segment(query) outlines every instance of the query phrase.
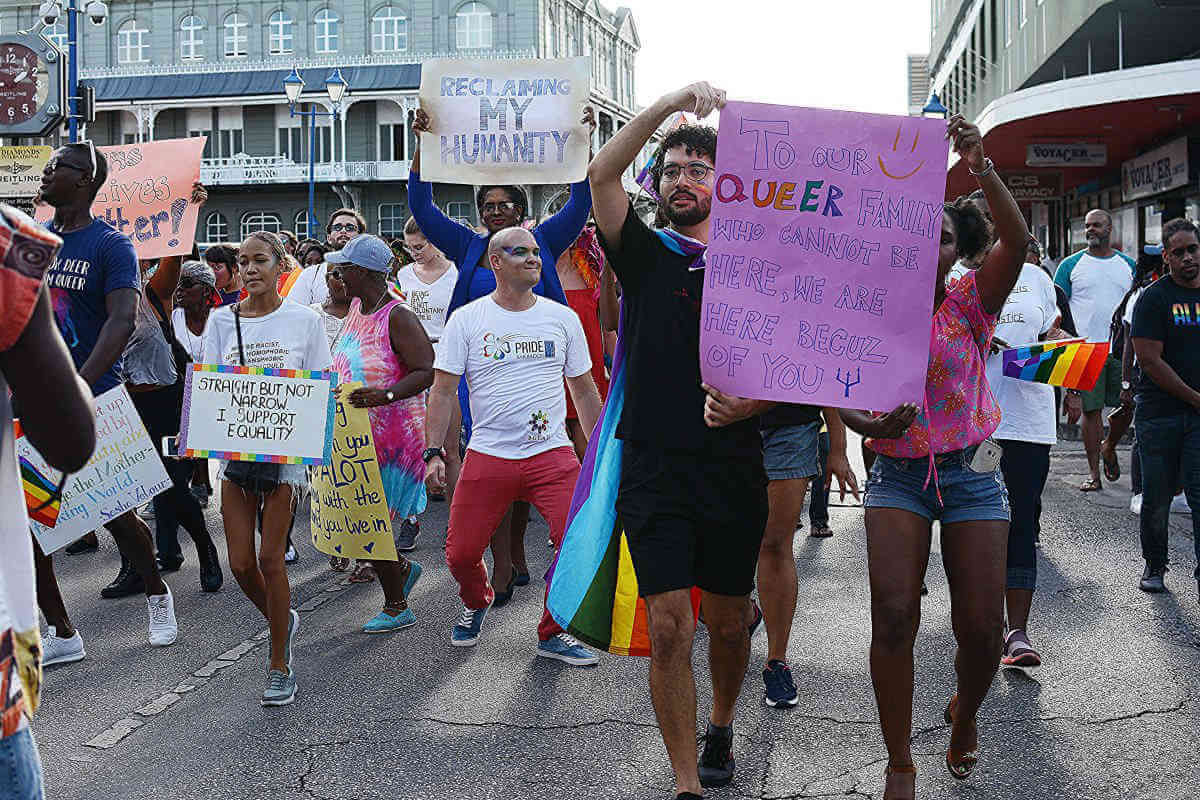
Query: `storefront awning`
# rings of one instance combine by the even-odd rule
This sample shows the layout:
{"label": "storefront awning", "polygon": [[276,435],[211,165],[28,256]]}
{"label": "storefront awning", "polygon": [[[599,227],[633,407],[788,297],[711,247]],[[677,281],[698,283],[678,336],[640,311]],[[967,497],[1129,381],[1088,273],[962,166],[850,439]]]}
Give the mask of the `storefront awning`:
{"label": "storefront awning", "polygon": [[[289,69],[275,70],[195,73],[93,78],[86,81],[95,88],[98,103],[208,97],[245,97],[277,95],[283,100],[283,80]],[[342,75],[349,83],[349,91],[413,90],[420,87],[420,64],[374,65],[342,68]],[[330,69],[307,69],[299,71],[307,87],[313,91],[323,91]]]}

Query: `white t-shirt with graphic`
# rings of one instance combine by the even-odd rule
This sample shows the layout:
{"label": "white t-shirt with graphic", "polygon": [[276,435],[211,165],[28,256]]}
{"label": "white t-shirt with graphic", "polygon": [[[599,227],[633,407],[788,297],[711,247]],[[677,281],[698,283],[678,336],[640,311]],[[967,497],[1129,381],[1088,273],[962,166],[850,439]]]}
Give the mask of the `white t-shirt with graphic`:
{"label": "white t-shirt with graphic", "polygon": [[458,309],[446,324],[435,358],[435,369],[456,375],[466,375],[473,426],[468,448],[494,457],[516,460],[525,459],[559,447],[572,446],[565,430],[566,410],[564,376],[574,378],[588,373],[591,367],[586,338],[578,316],[569,307],[538,296],[532,308],[517,313],[501,308],[489,294]]}
{"label": "white t-shirt with graphic", "polygon": [[[1056,424],[1053,386],[1004,376],[1002,370],[1002,354],[989,356],[986,367],[987,376],[995,398],[1002,412],[1002,420],[993,438],[1053,445],[1056,441]],[[1053,282],[1040,266],[1025,263],[1000,313],[995,335],[1012,346],[1028,345],[1035,342],[1052,328],[1059,315]]]}
{"label": "white t-shirt with graphic", "polygon": [[[333,365],[329,346],[321,317],[311,309],[292,302],[285,302],[275,311],[263,317],[241,317],[240,321],[246,366],[275,369],[327,370]],[[209,318],[204,337],[203,363],[210,364],[241,365],[232,306],[227,306],[214,311]]]}
{"label": "white t-shirt with graphic", "polygon": [[451,265],[439,279],[431,284],[425,283],[417,274],[411,264],[400,269],[395,278],[404,295],[403,302],[418,317],[431,341],[436,342],[440,339],[445,325],[447,312],[458,275],[457,267]]}

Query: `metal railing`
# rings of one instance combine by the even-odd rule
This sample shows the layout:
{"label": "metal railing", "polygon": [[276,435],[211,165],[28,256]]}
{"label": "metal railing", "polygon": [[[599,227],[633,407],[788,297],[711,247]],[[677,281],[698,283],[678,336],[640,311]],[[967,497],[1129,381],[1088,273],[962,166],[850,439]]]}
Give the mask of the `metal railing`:
{"label": "metal railing", "polygon": [[[308,165],[295,162],[285,156],[252,157],[247,156],[237,156],[230,158],[206,159],[201,164],[201,182],[208,186],[218,186],[301,183],[308,182]],[[332,182],[406,180],[409,173],[410,161],[354,161],[347,162],[317,163],[315,169],[315,179],[319,182]]]}
{"label": "metal railing", "polygon": [[415,64],[434,58],[461,58],[465,56],[476,56],[493,60],[505,60],[536,57],[536,51],[530,50],[496,50],[456,52],[403,52],[377,53],[357,56],[333,54],[300,58],[288,55],[273,56],[255,61],[240,59],[235,60],[193,61],[162,64],[144,63],[85,68],[79,73],[82,78],[101,78],[164,75],[247,72],[274,70],[336,68],[384,65],[389,66]]}

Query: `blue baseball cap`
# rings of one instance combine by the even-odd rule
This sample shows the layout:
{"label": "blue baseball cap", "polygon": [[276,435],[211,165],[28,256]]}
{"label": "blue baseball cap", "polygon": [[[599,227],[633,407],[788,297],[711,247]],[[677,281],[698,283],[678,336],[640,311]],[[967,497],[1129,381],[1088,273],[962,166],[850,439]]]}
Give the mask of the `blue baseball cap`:
{"label": "blue baseball cap", "polygon": [[328,253],[324,260],[329,264],[352,264],[368,270],[387,274],[390,270],[394,254],[390,247],[380,238],[369,234],[360,234],[349,241],[341,250]]}
{"label": "blue baseball cap", "polygon": [[1155,244],[1146,244],[1143,248],[1144,254],[1152,256],[1162,256],[1162,246]]}

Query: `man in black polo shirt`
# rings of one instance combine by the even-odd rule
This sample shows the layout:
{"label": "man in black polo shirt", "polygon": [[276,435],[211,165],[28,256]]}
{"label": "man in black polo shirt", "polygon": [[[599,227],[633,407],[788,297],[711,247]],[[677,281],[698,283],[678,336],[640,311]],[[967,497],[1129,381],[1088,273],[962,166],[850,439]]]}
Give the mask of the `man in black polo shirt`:
{"label": "man in black polo shirt", "polygon": [[1175,490],[1182,483],[1191,511],[1197,565],[1195,573],[1200,591],[1200,244],[1196,223],[1179,217],[1163,225],[1163,259],[1170,273],[1144,290],[1135,307],[1130,335],[1142,373],[1137,387],[1135,421],[1142,469],[1143,497],[1140,518],[1141,543],[1146,566],[1139,587],[1146,592],[1165,592],[1163,577],[1167,567],[1168,514]]}
{"label": "man in black polo shirt", "polygon": [[[641,593],[647,603],[651,644],[650,686],[656,714],[671,761],[680,798],[698,797],[703,786],[722,786],[733,780],[733,714],[748,662],[751,589],[767,514],[767,495],[757,414],[772,404],[726,396],[701,384],[699,357],[701,300],[715,164],[716,130],[696,125],[683,125],[666,136],[652,169],[670,227],[657,231],[649,229],[634,212],[620,181],[623,173],[660,125],[675,111],[690,111],[701,120],[724,102],[724,92],[700,82],[662,98],[620,130],[595,157],[589,168],[595,219],[608,260],[623,288],[625,357],[628,371],[624,407],[616,434],[624,443],[624,458],[616,508],[628,542]],[[702,612],[709,631],[714,704],[698,766],[695,744],[696,697],[690,659],[695,628],[689,592],[694,585],[702,589]]]}

